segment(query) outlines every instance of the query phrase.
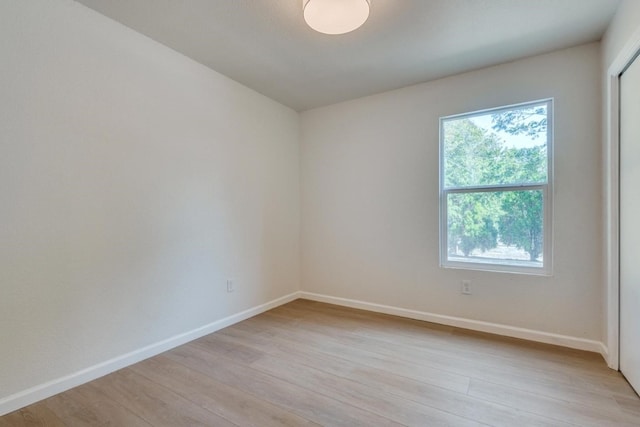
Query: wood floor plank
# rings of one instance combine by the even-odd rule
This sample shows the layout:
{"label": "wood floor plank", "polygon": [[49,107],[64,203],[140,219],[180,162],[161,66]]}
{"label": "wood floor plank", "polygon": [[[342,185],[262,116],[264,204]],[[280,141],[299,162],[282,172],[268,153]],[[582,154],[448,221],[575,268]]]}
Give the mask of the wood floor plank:
{"label": "wood floor plank", "polygon": [[619,373],[608,369],[600,355],[360,310],[305,300],[297,300],[102,378],[1,417],[0,426],[189,426],[400,426],[465,425],[553,427],[580,426],[640,426],[640,400]]}
{"label": "wood floor plank", "polygon": [[496,384],[473,379],[471,384],[469,395],[483,399],[520,408],[547,416],[554,419],[582,426],[638,426],[638,420],[613,407],[606,411],[600,408],[555,399]]}
{"label": "wood floor plank", "polygon": [[191,401],[241,426],[271,427],[294,426],[315,426],[319,425],[294,414],[270,403],[222,383],[202,373],[163,357],[156,357],[137,364],[130,368],[136,372],[150,379],[171,389]]}
{"label": "wood floor plank", "polygon": [[469,378],[464,375],[455,374],[442,369],[434,368],[427,364],[414,365],[405,361],[403,357],[393,358],[379,354],[376,350],[364,349],[344,344],[328,336],[321,335],[307,330],[301,331],[282,324],[271,329],[281,339],[286,340],[294,344],[300,342],[318,352],[335,355],[353,362],[388,370],[402,376],[419,379],[428,383],[459,392],[466,392],[469,384]]}
{"label": "wood floor plank", "polygon": [[104,394],[92,387],[84,385],[47,399],[43,403],[57,415],[68,427],[81,426],[102,426],[106,425],[140,427],[151,427],[151,425],[133,412],[105,396]]}
{"label": "wood floor plank", "polygon": [[120,404],[137,414],[151,425],[156,426],[208,426],[233,427],[235,424],[187,400],[166,388],[158,386],[153,382],[129,369],[129,367],[115,373],[108,375],[89,384]]}
{"label": "wood floor plank", "polygon": [[[621,390],[629,397],[629,387],[625,382],[621,382],[619,373],[609,370],[606,376],[586,373],[581,369],[577,371],[571,363],[555,366],[551,369],[547,366],[526,366],[519,364],[510,363],[511,359],[476,354],[465,356],[456,348],[450,348],[445,341],[436,349],[429,347],[428,343],[417,338],[409,340],[385,332],[367,333],[366,340],[350,331],[340,333],[342,343],[351,347],[366,348],[380,355],[392,357],[399,353],[401,358],[413,364],[426,364],[434,368],[453,373],[505,385],[514,386],[525,385],[527,389],[535,388],[539,394],[561,395],[563,399],[572,399],[577,402],[608,406],[615,402],[611,394]],[[331,337],[337,332],[326,326],[325,322],[319,322],[325,325],[314,325],[310,330],[305,327],[310,318],[306,317],[297,324],[296,328],[303,328],[311,333],[323,333]]]}
{"label": "wood floor plank", "polygon": [[[624,396],[614,395],[616,402],[622,410],[622,411],[639,419],[640,419],[640,399],[636,397],[630,397]],[[640,420],[639,423],[640,426]]]}
{"label": "wood floor plank", "polygon": [[43,403],[36,403],[25,408],[15,411],[0,418],[0,427],[65,427],[65,425],[59,417]]}
{"label": "wood floor plank", "polygon": [[410,400],[401,398],[383,389],[371,387],[294,362],[295,358],[265,356],[250,365],[262,371],[286,380],[292,383],[324,395],[334,397],[349,404],[384,416],[404,425],[420,427],[425,425],[432,426],[475,426],[482,425],[478,422],[468,419]]}
{"label": "wood floor plank", "polygon": [[462,357],[454,351],[437,351],[421,348],[414,344],[408,345],[397,343],[374,341],[377,352],[383,355],[391,356],[399,352],[405,360],[411,363],[420,363],[426,361],[430,366],[461,375],[519,388],[523,387],[528,390],[551,396],[556,395],[579,402],[595,405],[609,406],[615,402],[604,379],[583,378],[567,368],[567,372],[552,370],[545,370],[539,367],[531,368],[515,367],[508,363],[498,364],[479,355],[475,358]]}
{"label": "wood floor plank", "polygon": [[[545,369],[549,369],[556,364],[563,370],[567,367],[567,361],[571,362],[569,367],[577,369],[585,365],[590,373],[599,371],[610,376],[611,372],[602,362],[602,358],[599,354],[586,352],[489,334],[453,328],[448,329],[446,334],[436,334],[431,323],[414,321],[410,323],[403,319],[388,315],[384,320],[368,319],[362,311],[343,307],[330,306],[326,309],[316,303],[312,306],[318,320],[325,324],[332,322],[346,329],[346,325],[358,318],[350,329],[360,334],[366,334],[369,330],[375,337],[388,336],[394,342],[402,341],[409,344],[417,342],[421,346],[432,344],[434,351],[444,345],[448,349],[455,350],[456,354],[476,357],[479,353],[487,360],[493,359],[497,364],[514,363],[519,367],[526,366],[537,368],[546,363]],[[301,306],[297,301],[292,304],[273,310],[272,314],[300,313],[303,319],[310,319],[307,306]]]}
{"label": "wood floor plank", "polygon": [[171,359],[233,387],[287,409],[304,418],[326,426],[350,425],[355,426],[398,426],[402,425],[388,419],[352,406],[346,403],[312,392],[270,375],[265,374],[252,368],[235,363],[200,348],[194,342],[165,353]]}
{"label": "wood floor plank", "polygon": [[471,397],[464,393],[459,393],[409,378],[396,375],[385,370],[372,368],[334,356],[311,351],[300,345],[296,346],[284,342],[275,337],[263,337],[232,327],[208,337],[206,342],[214,347],[218,341],[227,340],[240,344],[249,343],[273,356],[285,360],[289,359],[306,367],[351,380],[371,389],[382,390],[395,396],[490,425],[499,426],[564,426],[568,424],[506,406]]}
{"label": "wood floor plank", "polygon": [[[602,362],[602,357],[598,354],[571,349],[485,333],[444,326],[382,314],[370,315],[367,311],[302,300],[298,300],[270,312],[276,314],[285,311],[297,310],[309,318],[308,312],[313,311],[320,316],[329,316],[338,320],[346,325],[351,320],[356,319],[357,325],[366,330],[372,330],[376,333],[387,331],[399,338],[408,337],[416,337],[423,340],[427,331],[429,338],[437,340],[437,345],[444,343],[449,346],[456,346],[457,351],[467,352],[472,348],[474,353],[510,358],[515,355],[515,360],[522,362],[530,360],[537,366],[544,360],[565,362],[569,359],[574,366],[587,364],[590,369],[608,372],[608,368]],[[435,332],[441,330],[446,332],[444,334]]]}

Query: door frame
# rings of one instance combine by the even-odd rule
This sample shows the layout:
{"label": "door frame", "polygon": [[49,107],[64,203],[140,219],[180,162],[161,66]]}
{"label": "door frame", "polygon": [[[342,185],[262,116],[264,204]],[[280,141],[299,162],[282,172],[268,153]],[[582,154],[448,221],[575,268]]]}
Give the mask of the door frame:
{"label": "door frame", "polygon": [[605,168],[604,172],[605,188],[605,245],[606,320],[606,339],[605,358],[609,367],[619,371],[620,316],[619,231],[619,222],[620,214],[619,207],[620,199],[619,186],[620,180],[619,157],[620,153],[619,124],[620,108],[619,101],[619,76],[636,57],[640,49],[640,28],[638,28],[618,54],[608,69],[606,76],[606,101]]}

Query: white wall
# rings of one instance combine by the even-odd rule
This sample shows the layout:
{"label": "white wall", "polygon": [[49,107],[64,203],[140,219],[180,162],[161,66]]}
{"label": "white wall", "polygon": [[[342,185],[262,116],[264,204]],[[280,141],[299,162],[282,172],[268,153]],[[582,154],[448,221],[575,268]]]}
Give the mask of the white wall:
{"label": "white wall", "polygon": [[[599,44],[595,43],[497,66],[305,112],[301,114],[302,232],[302,287],[304,291],[427,312],[484,321],[598,341],[602,338],[601,274],[602,270],[600,113],[601,109]],[[554,276],[545,277],[448,269],[439,268],[438,243],[438,117],[538,99],[555,97],[555,115]],[[460,295],[461,279],[473,279],[473,296]]]}
{"label": "white wall", "polygon": [[640,1],[636,0],[622,0],[602,40],[602,55],[603,63],[607,68],[614,60],[634,33],[640,30]]}
{"label": "white wall", "polygon": [[619,170],[618,172],[617,119],[617,75],[631,58],[640,40],[640,0],[623,0],[609,26],[602,40],[602,83],[604,98],[602,115],[603,127],[603,184],[605,199],[603,207],[606,250],[605,255],[606,265],[603,278],[603,308],[606,320],[603,324],[603,336],[609,352],[608,363],[610,367],[618,369],[618,326],[619,321],[618,304],[619,299],[618,288],[618,271],[619,267],[617,255],[618,251],[618,199],[617,193]]}
{"label": "white wall", "polygon": [[[2,0],[0,8],[0,399],[52,380],[299,290],[299,134],[297,113],[201,65],[70,0]],[[225,292],[225,278],[236,278],[237,290],[230,295]]]}

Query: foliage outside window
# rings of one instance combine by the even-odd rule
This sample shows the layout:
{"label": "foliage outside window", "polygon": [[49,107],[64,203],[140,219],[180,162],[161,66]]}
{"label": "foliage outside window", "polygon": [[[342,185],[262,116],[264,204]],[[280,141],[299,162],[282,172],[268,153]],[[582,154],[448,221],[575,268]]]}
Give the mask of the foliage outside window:
{"label": "foliage outside window", "polygon": [[551,251],[552,99],[530,103],[441,118],[440,125],[441,262],[444,267],[453,267],[540,274],[551,274]]}

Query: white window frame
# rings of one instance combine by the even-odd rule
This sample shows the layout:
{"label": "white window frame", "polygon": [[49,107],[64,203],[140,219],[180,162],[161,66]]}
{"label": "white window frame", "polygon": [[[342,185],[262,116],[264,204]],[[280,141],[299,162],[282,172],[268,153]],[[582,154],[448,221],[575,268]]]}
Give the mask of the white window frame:
{"label": "white window frame", "polygon": [[[440,221],[440,267],[445,268],[450,268],[538,275],[552,276],[553,254],[553,134],[554,121],[553,98],[544,99],[515,104],[465,113],[441,117],[439,123],[439,157]],[[456,187],[444,188],[444,122],[453,119],[468,118],[536,105],[547,104],[547,180],[546,184],[493,185]],[[447,202],[449,194],[465,193],[515,191],[520,190],[541,190],[543,194],[543,267],[523,266],[484,262],[480,260],[466,261],[454,261],[448,259],[448,241]]]}

